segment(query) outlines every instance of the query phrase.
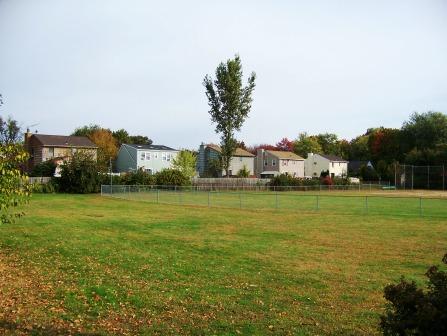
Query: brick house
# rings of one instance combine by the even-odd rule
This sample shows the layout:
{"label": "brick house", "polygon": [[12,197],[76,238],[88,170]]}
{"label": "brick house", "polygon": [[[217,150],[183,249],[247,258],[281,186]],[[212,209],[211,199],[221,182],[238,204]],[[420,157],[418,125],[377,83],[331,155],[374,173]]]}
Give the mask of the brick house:
{"label": "brick house", "polygon": [[24,168],[26,172],[30,173],[36,165],[49,160],[54,160],[60,162],[69,158],[75,151],[82,150],[92,155],[93,159],[97,159],[97,146],[90,140],[86,137],[53,135],[37,134],[33,134],[28,131],[25,134],[24,148],[29,154],[29,159]]}

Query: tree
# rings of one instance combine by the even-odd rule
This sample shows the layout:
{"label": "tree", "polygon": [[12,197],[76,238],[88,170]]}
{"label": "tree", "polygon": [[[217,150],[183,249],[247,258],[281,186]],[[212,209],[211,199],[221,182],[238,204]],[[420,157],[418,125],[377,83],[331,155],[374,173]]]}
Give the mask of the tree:
{"label": "tree", "polygon": [[98,129],[89,135],[89,139],[98,146],[97,159],[98,164],[101,171],[106,171],[109,164],[110,159],[114,160],[116,158],[118,151],[117,143],[110,130],[106,129]]}
{"label": "tree", "polygon": [[323,134],[319,134],[315,136],[317,140],[321,147],[322,153],[327,154],[339,155],[339,149],[338,147],[339,143],[338,136],[335,134],[329,133],[325,133]]}
{"label": "tree", "polygon": [[113,132],[112,134],[116,141],[118,146],[120,147],[123,143],[130,143],[130,137],[128,132],[124,129],[120,129],[118,130]]}
{"label": "tree", "polygon": [[294,152],[304,158],[307,158],[308,153],[322,153],[322,149],[316,137],[312,136],[308,136],[307,132],[303,132],[298,135],[298,137],[294,142],[293,146],[294,150]]}
{"label": "tree", "polygon": [[154,142],[146,136],[136,135],[134,136],[129,136],[129,143],[132,144],[146,145],[150,145]]}
{"label": "tree", "polygon": [[235,131],[239,131],[251,108],[252,100],[252,94],[255,87],[255,80],[256,76],[253,71],[248,79],[248,84],[244,87],[242,83],[243,72],[240,58],[237,54],[234,59],[230,59],[218,66],[215,73],[217,79],[213,80],[210,75],[205,76],[203,83],[205,87],[208,100],[208,104],[210,108],[209,112],[212,122],[216,124],[215,132],[221,134],[221,141],[220,145],[221,149],[222,166],[229,178],[229,168],[231,159],[237,147],[237,142],[235,138]]}
{"label": "tree", "polygon": [[60,190],[64,192],[73,193],[95,193],[99,191],[101,180],[101,175],[97,172],[99,171],[97,163],[89,153],[84,151],[78,151],[73,154],[69,161],[64,163],[61,168],[61,175],[59,182]]}
{"label": "tree", "polygon": [[15,218],[22,216],[24,212],[12,212],[10,209],[28,202],[31,190],[31,186],[29,185],[27,176],[22,173],[20,167],[28,159],[28,154],[24,151],[22,146],[17,144],[0,144],[0,224],[13,222]]}
{"label": "tree", "polygon": [[181,150],[173,160],[172,163],[172,167],[180,171],[189,179],[190,179],[196,175],[196,163],[197,159],[196,155],[192,151],[186,150]]}
{"label": "tree", "polygon": [[[23,145],[15,144],[8,139],[4,142],[0,142],[0,224],[13,222],[15,218],[22,216],[23,212],[12,212],[10,208],[14,208],[27,202],[30,196],[31,186],[29,185],[27,177],[21,172],[20,166],[26,162],[28,155],[24,150],[22,146]],[[3,103],[2,98],[0,94],[0,107]]]}
{"label": "tree", "polygon": [[240,169],[237,173],[237,177],[242,178],[248,178],[250,176],[250,172],[248,168],[244,165],[243,168]]}
{"label": "tree", "polygon": [[355,160],[370,160],[371,157],[368,143],[369,137],[370,136],[365,134],[357,137],[355,139],[351,140],[351,150],[350,159]]}
{"label": "tree", "polygon": [[88,137],[94,132],[102,129],[99,125],[95,124],[92,124],[88,125],[76,128],[74,132],[70,135],[77,136],[81,136]]}
{"label": "tree", "polygon": [[394,160],[399,160],[403,157],[400,146],[401,139],[401,133],[399,129],[396,129],[380,127],[370,132],[368,139],[368,144],[372,160],[376,162],[380,160],[384,160],[388,162],[392,162]]}
{"label": "tree", "polygon": [[[384,292],[385,299],[389,302],[387,306],[386,313],[380,317],[380,327],[385,335],[397,335],[401,336],[410,335],[447,335],[447,272],[441,270],[436,266],[431,266],[425,274],[428,279],[428,285],[425,291],[417,286],[414,281],[408,282],[402,277],[399,283],[395,285],[389,285],[385,287]],[[442,260],[444,264],[447,264],[447,254],[445,254]]]}
{"label": "tree", "polygon": [[440,112],[429,111],[425,113],[413,113],[410,117],[409,121],[404,122],[402,129],[404,141],[408,147],[406,151],[408,151],[416,147],[419,149],[428,149],[440,144],[447,144],[447,115]]}
{"label": "tree", "polygon": [[276,144],[276,148],[281,151],[287,151],[292,152],[293,150],[293,142],[291,141],[287,138],[283,138]]}
{"label": "tree", "polygon": [[0,143],[3,144],[12,144],[16,143],[21,142],[22,138],[22,136],[18,122],[10,117],[8,117],[5,121],[0,115]]}
{"label": "tree", "polygon": [[175,186],[182,186],[189,185],[191,181],[180,171],[176,169],[172,169],[171,168],[167,169],[163,169],[155,174],[156,185]]}

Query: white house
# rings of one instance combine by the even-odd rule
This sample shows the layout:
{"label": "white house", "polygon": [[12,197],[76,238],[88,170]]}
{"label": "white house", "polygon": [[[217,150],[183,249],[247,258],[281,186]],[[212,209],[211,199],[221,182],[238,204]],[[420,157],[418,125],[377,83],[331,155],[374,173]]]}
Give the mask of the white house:
{"label": "white house", "polygon": [[256,175],[259,177],[270,177],[282,174],[287,174],[294,177],[304,177],[304,159],[292,152],[284,151],[278,151],[270,150],[258,149],[256,159]]}
{"label": "white house", "polygon": [[118,153],[116,164],[116,168],[118,172],[125,172],[134,171],[141,169],[151,174],[157,173],[163,169],[172,167],[172,161],[177,155],[179,151],[169,147],[161,145],[146,145],[126,144],[122,144]]}
{"label": "white house", "polygon": [[340,177],[347,176],[348,168],[348,162],[342,158],[334,155],[330,155],[309,153],[307,158],[305,161],[305,175],[311,177],[319,177],[323,171],[329,171],[329,175],[333,178],[334,177]]}

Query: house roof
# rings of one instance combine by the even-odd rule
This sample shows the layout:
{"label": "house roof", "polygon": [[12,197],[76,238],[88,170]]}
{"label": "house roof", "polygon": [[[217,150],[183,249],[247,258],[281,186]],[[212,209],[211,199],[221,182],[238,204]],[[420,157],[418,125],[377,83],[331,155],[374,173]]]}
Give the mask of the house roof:
{"label": "house roof", "polygon": [[349,169],[355,171],[359,170],[362,166],[365,166],[373,168],[371,161],[367,161],[355,160],[353,161],[349,161],[348,166]]}
{"label": "house roof", "polygon": [[267,150],[265,151],[279,158],[280,159],[297,160],[295,161],[301,160],[305,161],[303,160],[305,159],[292,152],[284,151],[279,151]]}
{"label": "house roof", "polygon": [[325,158],[330,161],[339,162],[348,162],[348,161],[340,157],[335,155],[319,154],[321,156]]}
{"label": "house roof", "polygon": [[36,134],[31,135],[40,142],[43,146],[56,147],[68,147],[91,148],[98,148],[91,140],[86,137],[78,136],[68,136],[54,135]]}
{"label": "house roof", "polygon": [[[244,157],[255,157],[255,155],[241,148],[237,148],[233,156]],[[221,147],[217,145],[213,144],[208,144],[207,147],[211,148],[216,151],[220,153],[221,153]]]}
{"label": "house roof", "polygon": [[177,150],[170,147],[162,145],[157,145],[147,144],[143,145],[137,144],[124,144],[127,146],[135,148],[138,150],[164,150],[175,151]]}

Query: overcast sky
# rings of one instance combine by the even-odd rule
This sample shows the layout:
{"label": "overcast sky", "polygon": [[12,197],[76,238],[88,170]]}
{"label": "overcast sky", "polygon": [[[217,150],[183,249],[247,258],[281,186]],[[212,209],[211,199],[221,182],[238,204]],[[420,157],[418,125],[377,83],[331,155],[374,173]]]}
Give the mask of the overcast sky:
{"label": "overcast sky", "polygon": [[358,1],[237,1],[59,0],[0,0],[0,92],[5,103],[0,109],[1,115],[11,115],[24,126],[39,123],[31,129],[47,134],[70,134],[76,127],[94,123],[113,130],[123,128],[131,133],[150,136],[155,143],[180,148],[196,148],[202,142],[219,142],[210,121],[207,102],[202,83],[205,74],[213,74],[217,65],[237,53],[241,56],[245,74],[255,70],[257,79],[252,110],[238,137],[247,144],[275,143],[283,137],[296,138],[299,132],[317,133],[330,132],[348,139],[363,133],[371,126],[400,127],[412,112],[433,110],[447,112],[447,0]]}

